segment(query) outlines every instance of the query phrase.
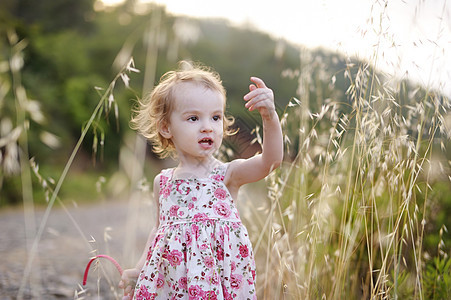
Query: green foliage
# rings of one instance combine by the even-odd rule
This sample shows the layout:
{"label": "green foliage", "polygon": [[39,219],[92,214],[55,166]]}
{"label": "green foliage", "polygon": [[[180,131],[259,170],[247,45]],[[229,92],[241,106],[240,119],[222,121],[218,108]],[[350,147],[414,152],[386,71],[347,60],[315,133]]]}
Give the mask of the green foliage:
{"label": "green foliage", "polygon": [[392,288],[390,292],[391,296],[391,299],[409,299],[414,293],[414,284],[412,284],[411,273],[406,270],[402,270],[402,271],[396,274],[394,271],[392,272],[389,284]]}
{"label": "green foliage", "polygon": [[423,279],[424,283],[425,299],[451,299],[451,259],[448,257],[435,257],[432,261],[427,264]]}
{"label": "green foliage", "polygon": [[0,4],[0,11],[6,12],[15,20],[27,26],[31,26],[36,27],[45,32],[52,32],[59,31],[66,28],[77,28],[85,30],[89,29],[89,23],[85,21],[89,19],[89,15],[93,13],[93,5],[95,0],[73,0],[55,1],[13,0],[3,0]]}
{"label": "green foliage", "polygon": [[426,249],[431,249],[431,255],[435,256],[439,254],[437,251],[435,246],[439,244],[442,240],[445,245],[451,245],[451,234],[445,234],[442,236],[438,234],[440,228],[451,228],[451,220],[450,216],[451,208],[451,185],[444,179],[431,184],[432,188],[429,194],[429,202],[427,214],[429,217],[425,226],[424,244]]}

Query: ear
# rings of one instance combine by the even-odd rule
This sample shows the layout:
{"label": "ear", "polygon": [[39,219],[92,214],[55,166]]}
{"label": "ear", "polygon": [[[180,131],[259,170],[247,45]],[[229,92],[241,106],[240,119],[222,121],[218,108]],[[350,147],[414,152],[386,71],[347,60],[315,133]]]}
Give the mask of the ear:
{"label": "ear", "polygon": [[160,133],[164,138],[169,139],[172,137],[171,131],[169,125],[168,126],[167,122],[163,122],[160,124],[159,131]]}

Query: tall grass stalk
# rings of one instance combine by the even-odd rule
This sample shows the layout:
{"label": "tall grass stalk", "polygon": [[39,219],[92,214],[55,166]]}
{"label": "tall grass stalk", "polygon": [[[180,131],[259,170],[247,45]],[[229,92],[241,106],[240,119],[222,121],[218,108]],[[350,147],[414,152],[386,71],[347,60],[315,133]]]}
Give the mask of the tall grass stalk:
{"label": "tall grass stalk", "polygon": [[[128,232],[137,232],[137,223],[135,218],[139,213],[142,194],[139,190],[136,190],[139,181],[143,180],[144,174],[144,169],[147,147],[147,143],[143,137],[136,135],[135,137],[134,150],[134,159],[130,163],[133,169],[130,181],[129,202],[127,224],[126,224]],[[158,56],[158,42],[161,38],[160,25],[161,27],[162,9],[156,9],[153,16],[150,21],[145,32],[146,48],[146,62],[144,72],[144,78],[142,92],[142,96],[152,91],[156,75],[156,68]],[[133,264],[136,259],[132,253],[137,252],[132,249],[133,245],[136,245],[136,235],[130,234],[124,244],[124,248],[123,252],[128,264]]]}
{"label": "tall grass stalk", "polygon": [[[32,241],[36,234],[35,225],[34,203],[31,173],[28,162],[29,158],[28,147],[28,136],[29,120],[27,114],[30,113],[32,117],[34,112],[28,109],[30,102],[26,94],[26,90],[22,84],[21,71],[23,64],[23,51],[27,45],[26,40],[20,40],[14,31],[8,31],[8,39],[11,46],[11,56],[9,62],[9,69],[11,73],[13,94],[15,99],[16,123],[17,128],[20,128],[20,134],[17,141],[9,141],[17,144],[17,149],[19,153],[20,174],[24,209],[25,235],[27,248],[28,252],[32,250]],[[30,279],[30,283],[34,291],[39,293],[40,287],[40,272],[37,266],[34,270],[34,275]]]}
{"label": "tall grass stalk", "polygon": [[[33,263],[37,253],[40,240],[45,229],[48,218],[62,186],[78,152],[87,134],[91,129],[94,122],[102,116],[103,112],[108,112],[112,104],[111,102],[113,91],[118,80],[122,79],[127,87],[129,85],[127,72],[136,70],[132,59],[130,59],[122,68],[118,73],[105,91],[101,95],[100,99],[89,119],[83,128],[80,136],[58,180],[51,197],[48,202],[45,212],[39,226],[31,248],[29,251],[28,258],[17,297],[22,300],[28,277],[29,278]],[[29,164],[26,164],[27,168],[29,168]]]}
{"label": "tall grass stalk", "polygon": [[[451,106],[450,99],[435,92],[428,86],[421,88],[412,87],[407,81],[402,81],[377,70],[377,66],[384,57],[383,41],[389,38],[384,30],[388,2],[384,2],[379,19],[375,27],[379,40],[375,47],[373,56],[366,62],[353,62],[350,58],[343,73],[349,84],[344,103],[333,88],[325,88],[338,74],[320,74],[327,66],[303,53],[300,60],[298,96],[300,100],[293,99],[281,117],[289,152],[287,163],[268,179],[269,193],[268,202],[259,210],[253,210],[259,219],[269,214],[267,221],[257,230],[256,255],[265,257],[259,294],[265,299],[425,299],[424,279],[423,238],[432,188],[431,167],[439,140],[447,138],[444,118]],[[321,104],[315,107],[314,98]]]}

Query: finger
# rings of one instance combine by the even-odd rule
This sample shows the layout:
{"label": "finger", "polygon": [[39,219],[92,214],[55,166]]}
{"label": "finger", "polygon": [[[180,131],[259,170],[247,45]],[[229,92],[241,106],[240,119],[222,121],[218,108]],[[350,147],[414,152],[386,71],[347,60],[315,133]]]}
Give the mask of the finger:
{"label": "finger", "polygon": [[271,91],[270,90],[266,90],[266,91],[255,94],[246,104],[246,106],[254,105],[256,103],[262,101],[268,102],[268,105],[272,105],[273,101],[273,95]]}
{"label": "finger", "polygon": [[245,95],[244,100],[249,101],[255,99],[259,100],[262,99],[267,99],[271,101],[273,101],[273,95],[272,90],[271,90],[267,88],[265,89],[258,89],[248,93],[249,94]]}
{"label": "finger", "polygon": [[260,101],[251,106],[253,107],[251,107],[249,110],[252,111],[257,109],[258,110],[261,112],[262,110],[266,110],[266,111],[270,112],[275,110],[275,107],[267,102],[263,101]]}
{"label": "finger", "polygon": [[251,77],[250,80],[256,84],[258,88],[266,88],[266,86],[263,80],[257,77]]}
{"label": "finger", "polygon": [[258,89],[257,88],[254,84],[250,84],[249,87],[250,92],[245,95],[244,95],[243,99],[247,101],[247,100],[251,99],[253,94],[250,94],[254,91]]}
{"label": "finger", "polygon": [[268,98],[262,97],[259,98],[255,98],[245,104],[245,107],[249,109],[251,111],[255,109],[256,108],[265,107],[270,108],[274,107],[273,103],[265,100]]}
{"label": "finger", "polygon": [[255,89],[248,93],[244,96],[244,100],[248,101],[258,96],[259,95],[264,94],[268,94],[268,96],[270,92],[269,89]]}

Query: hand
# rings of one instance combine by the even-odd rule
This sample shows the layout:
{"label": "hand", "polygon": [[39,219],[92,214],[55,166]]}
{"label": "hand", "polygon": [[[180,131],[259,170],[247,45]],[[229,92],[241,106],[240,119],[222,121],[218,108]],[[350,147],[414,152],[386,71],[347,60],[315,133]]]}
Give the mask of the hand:
{"label": "hand", "polygon": [[273,91],[266,86],[263,80],[257,77],[251,77],[250,80],[255,84],[250,84],[249,89],[251,91],[244,96],[244,100],[248,102],[244,106],[251,111],[257,109],[263,118],[271,118],[274,114],[275,110],[274,97]]}
{"label": "hand", "polygon": [[120,289],[124,289],[124,296],[121,300],[129,300],[133,298],[134,294],[134,289],[140,272],[141,271],[135,268],[134,269],[130,269],[124,270],[122,275],[121,280],[118,285]]}

